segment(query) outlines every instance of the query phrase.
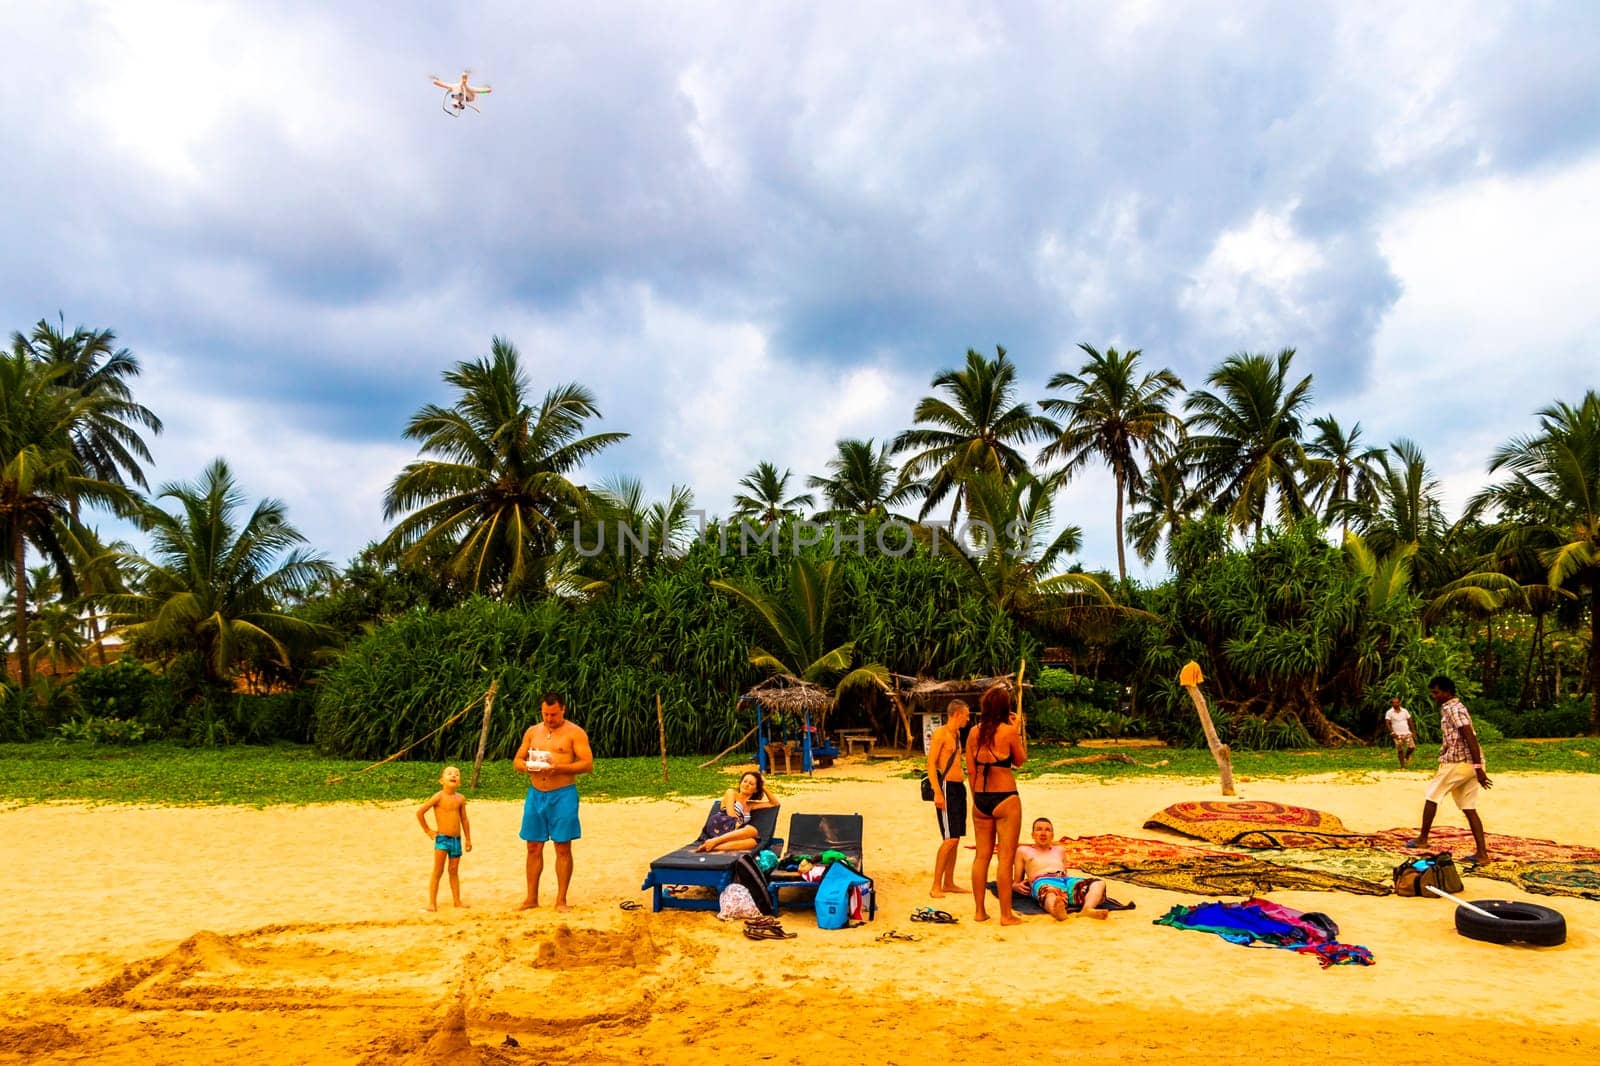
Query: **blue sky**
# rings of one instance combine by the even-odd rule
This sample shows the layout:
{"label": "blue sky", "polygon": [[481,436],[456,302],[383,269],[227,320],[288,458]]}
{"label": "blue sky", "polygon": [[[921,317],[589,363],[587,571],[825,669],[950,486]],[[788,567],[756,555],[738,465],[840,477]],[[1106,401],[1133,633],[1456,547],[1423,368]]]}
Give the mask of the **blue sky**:
{"label": "blue sky", "polygon": [[[1421,444],[1454,507],[1480,485],[1493,447],[1533,428],[1536,409],[1599,386],[1600,320],[1600,6],[1589,4],[884,4],[150,3],[0,5],[0,38],[12,43],[0,135],[0,328],[25,329],[42,316],[113,329],[145,364],[138,395],[166,421],[151,481],[189,480],[222,454],[252,495],[280,496],[315,546],[339,563],[383,531],[382,490],[414,453],[400,429],[422,403],[450,401],[439,373],[505,335],[520,348],[536,390],[577,379],[597,393],[607,429],[631,432],[589,475],[638,475],[654,496],[685,482],[708,511],[726,511],[737,479],[763,457],[804,475],[821,472],[837,438],[893,435],[939,370],[1004,344],[1034,399],[1052,373],[1078,367],[1077,342],[1138,348],[1194,386],[1228,353],[1292,348],[1316,381],[1313,405],[1380,445],[1404,436]],[[1059,513],[1085,530],[1085,564],[1114,567],[1109,477],[1091,470],[1062,492]],[[478,114],[447,118],[427,78],[468,68],[495,88]]]}

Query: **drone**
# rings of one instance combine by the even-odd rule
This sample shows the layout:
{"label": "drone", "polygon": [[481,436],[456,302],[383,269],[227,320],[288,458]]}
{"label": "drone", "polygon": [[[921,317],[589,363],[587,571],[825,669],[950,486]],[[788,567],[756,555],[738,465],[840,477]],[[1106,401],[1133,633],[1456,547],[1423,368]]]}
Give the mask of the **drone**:
{"label": "drone", "polygon": [[474,103],[478,95],[491,93],[491,86],[469,86],[469,71],[464,71],[461,75],[458,83],[453,84],[443,81],[436,76],[432,76],[432,83],[445,91],[442,106],[443,111],[452,117],[458,117],[468,108],[482,113]]}

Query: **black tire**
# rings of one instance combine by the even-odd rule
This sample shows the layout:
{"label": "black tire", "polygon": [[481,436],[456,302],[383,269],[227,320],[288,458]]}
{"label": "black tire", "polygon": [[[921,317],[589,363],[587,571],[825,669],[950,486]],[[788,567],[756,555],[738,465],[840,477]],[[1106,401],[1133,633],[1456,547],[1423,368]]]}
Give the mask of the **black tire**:
{"label": "black tire", "polygon": [[1558,946],[1566,941],[1566,925],[1564,917],[1554,909],[1530,903],[1501,900],[1474,901],[1474,906],[1491,912],[1495,917],[1485,917],[1465,907],[1457,907],[1455,921],[1458,933],[1469,938],[1497,944],[1524,943],[1535,946]]}

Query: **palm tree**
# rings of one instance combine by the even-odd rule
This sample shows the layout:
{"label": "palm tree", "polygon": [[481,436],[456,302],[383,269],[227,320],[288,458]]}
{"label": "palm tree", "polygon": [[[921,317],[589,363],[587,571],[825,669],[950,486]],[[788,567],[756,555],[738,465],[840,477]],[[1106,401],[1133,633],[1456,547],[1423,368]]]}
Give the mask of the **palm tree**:
{"label": "palm tree", "polygon": [[1164,369],[1138,377],[1136,369],[1142,350],[1121,353],[1111,347],[1103,354],[1088,344],[1078,346],[1090,358],[1076,374],[1058,373],[1049,380],[1047,388],[1074,390],[1068,399],[1047,398],[1041,401],[1041,409],[1061,419],[1059,435],[1039,454],[1040,463],[1060,462],[1062,481],[1091,460],[1103,461],[1115,478],[1115,524],[1119,580],[1126,581],[1124,505],[1133,503],[1136,492],[1144,486],[1144,473],[1139,464],[1140,451],[1153,464],[1171,454],[1173,443],[1183,433],[1183,421],[1168,409],[1184,385],[1171,371]]}
{"label": "palm tree", "polygon": [[133,509],[133,499],[122,486],[90,474],[74,447],[73,431],[93,420],[104,399],[63,385],[66,368],[37,361],[25,346],[13,344],[11,354],[0,358],[0,533],[8,550],[5,562],[12,580],[20,680],[25,688],[31,684],[32,670],[27,631],[27,550],[30,543],[49,560],[67,596],[77,596],[73,557],[82,555],[76,511],[81,504],[102,505],[126,514]]}
{"label": "palm tree", "polygon": [[536,409],[530,406],[517,352],[509,342],[495,336],[488,359],[459,363],[442,377],[461,393],[452,408],[426,405],[410,421],[404,435],[421,442],[424,458],[411,462],[393,482],[385,498],[385,518],[403,516],[381,545],[387,555],[415,563],[440,552],[447,572],[471,589],[492,591],[508,598],[544,590],[546,565],[561,541],[564,523],[581,515],[587,503],[585,492],[567,478],[587,460],[628,435],[624,433],[583,434],[585,420],[600,417],[593,395],[580,384],[567,384],[548,391]]}
{"label": "palm tree", "polygon": [[1280,517],[1288,520],[1307,512],[1300,479],[1307,461],[1301,442],[1301,411],[1309,401],[1312,377],[1308,375],[1292,386],[1287,379],[1295,350],[1285,348],[1273,359],[1265,355],[1240,353],[1229,357],[1206,379],[1217,391],[1202,390],[1187,399],[1189,439],[1185,458],[1197,476],[1196,493],[1215,502],[1214,509],[1227,515],[1229,526],[1241,531],[1254,526],[1257,537],[1261,535],[1270,498],[1275,495]]}
{"label": "palm tree", "polygon": [[901,468],[902,483],[926,481],[926,497],[919,516],[924,517],[948,495],[953,494],[951,523],[954,527],[963,499],[963,477],[974,472],[1000,472],[1012,479],[1029,472],[1029,463],[1016,446],[1049,438],[1058,428],[1049,420],[1033,413],[1029,404],[1014,402],[1016,369],[1003,347],[997,346],[997,357],[992,361],[969,348],[964,369],[944,369],[932,379],[933,388],[947,391],[949,399],[936,395],[921,398],[912,415],[919,426],[901,432],[892,443],[893,453],[914,451]]}
{"label": "palm tree", "polygon": [[[1361,426],[1357,422],[1347,434],[1332,415],[1316,418],[1311,422],[1317,433],[1306,446],[1308,483],[1313,499],[1308,501],[1313,508],[1320,510],[1325,520],[1331,522],[1345,505],[1373,501],[1376,494],[1374,486],[1382,450],[1360,446]],[[1345,533],[1349,530],[1347,514],[1343,525]]]}
{"label": "palm tree", "polygon": [[[80,325],[67,335],[63,319],[58,329],[42,318],[28,337],[13,333],[13,347],[27,350],[30,356],[44,365],[61,369],[60,386],[72,389],[91,402],[83,408],[81,420],[71,430],[74,450],[88,475],[122,487],[131,483],[146,489],[147,483],[141,464],[153,461],[139,427],[158,435],[164,426],[154,412],[133,400],[129,380],[141,374],[140,364],[128,349],[116,347],[116,334],[109,330],[92,331]],[[104,666],[98,618],[92,610],[88,619],[91,640]],[[72,500],[72,517],[79,518],[79,500]]]}
{"label": "palm tree", "polygon": [[1139,558],[1147,565],[1156,559],[1164,536],[1169,538],[1184,526],[1201,508],[1200,500],[1187,487],[1187,472],[1180,457],[1175,456],[1152,465],[1145,478],[1143,485],[1135,490],[1132,497],[1133,512],[1127,521],[1127,533]]}
{"label": "palm tree", "polygon": [[120,485],[148,487],[141,464],[153,461],[139,427],[158,435],[164,426],[152,410],[134,401],[128,380],[141,374],[140,362],[125,348],[116,348],[116,334],[109,330],[91,331],[79,325],[70,335],[41,319],[28,337],[13,333],[13,348],[25,351],[34,359],[61,372],[56,384],[98,401],[83,409],[80,422],[72,427],[73,446],[89,476]]}
{"label": "palm tree", "polygon": [[1498,448],[1491,458],[1490,473],[1505,471],[1507,479],[1484,490],[1474,501],[1497,509],[1501,520],[1499,550],[1503,555],[1531,549],[1548,571],[1547,584],[1553,589],[1572,587],[1589,591],[1590,651],[1587,687],[1591,698],[1590,733],[1600,735],[1600,393],[1590,389],[1578,404],[1558,403],[1539,411],[1540,431],[1532,435],[1515,438]]}
{"label": "palm tree", "polygon": [[762,461],[739,482],[739,486],[747,491],[734,497],[734,519],[758,520],[764,529],[788,517],[798,514],[800,508],[815,507],[815,497],[809,493],[787,496],[791,472],[787,467],[780,476],[773,462]]}
{"label": "palm tree", "polygon": [[1001,611],[1024,622],[1069,620],[1075,612],[1119,610],[1102,585],[1088,574],[1078,572],[1052,573],[1066,557],[1081,550],[1081,528],[1069,525],[1050,535],[1056,484],[1027,474],[1010,482],[998,474],[972,475],[965,486],[970,515],[969,538],[940,538],[935,530],[922,528],[921,536],[935,553],[944,554],[951,549],[971,591]]}
{"label": "palm tree", "polygon": [[[840,579],[836,558],[818,562],[796,554],[790,562],[787,587],[781,595],[748,581],[711,580],[710,587],[739,601],[774,642],[772,651],[760,645],[751,648],[750,663],[763,670],[815,684],[836,678],[835,695],[859,684],[870,684],[886,690],[889,682],[887,667],[874,663],[850,669],[856,644],[852,641],[827,648],[831,611]],[[825,723],[818,721],[819,732]]]}
{"label": "palm tree", "polygon": [[304,536],[287,522],[286,507],[274,498],[259,501],[241,524],[237,518],[246,501],[224,460],[216,459],[193,484],[169,483],[158,490],[157,500],[173,500],[177,510],[170,512],[152,503],[145,508],[141,519],[153,542],[150,559],[128,554],[123,560],[132,573],[135,591],[105,596],[113,625],[122,636],[154,646],[201,653],[206,680],[215,683],[229,678],[240,661],[259,651],[287,667],[289,641],[319,636],[324,628],[282,611],[288,599],[314,582],[335,576],[335,567],[303,548]]}
{"label": "palm tree", "polygon": [[836,456],[827,463],[832,477],[810,476],[807,486],[820,490],[828,508],[819,514],[820,519],[851,516],[886,516],[891,514],[890,509],[912,498],[923,489],[919,484],[896,481],[894,465],[890,460],[888,446],[874,447],[874,440],[846,439],[838,441]]}
{"label": "palm tree", "polygon": [[692,538],[693,491],[685,486],[673,485],[666,500],[647,504],[640,480],[620,476],[605,483],[592,493],[586,518],[576,523],[567,578],[566,585],[576,584],[585,595],[597,595],[643,576],[664,555],[682,555]]}

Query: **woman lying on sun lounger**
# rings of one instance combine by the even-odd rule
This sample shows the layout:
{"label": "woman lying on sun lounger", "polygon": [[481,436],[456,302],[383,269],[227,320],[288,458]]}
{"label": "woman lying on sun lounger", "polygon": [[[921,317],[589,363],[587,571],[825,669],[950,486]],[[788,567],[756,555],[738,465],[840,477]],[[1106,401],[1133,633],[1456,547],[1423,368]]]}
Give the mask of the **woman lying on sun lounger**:
{"label": "woman lying on sun lounger", "polygon": [[778,802],[761,774],[755,771],[749,771],[742,775],[737,786],[726,791],[720,805],[708,818],[698,838],[695,850],[700,852],[753,850],[758,842],[758,831],[755,826],[748,824],[752,813],[757,810],[777,806]]}
{"label": "woman lying on sun lounger", "polygon": [[1029,894],[1038,905],[1059,921],[1065,920],[1069,912],[1080,912],[1092,918],[1103,919],[1108,915],[1102,904],[1106,897],[1105,881],[1085,876],[1067,876],[1064,849],[1053,843],[1054,829],[1049,818],[1039,817],[1032,824],[1032,844],[1018,846],[1013,872],[1014,891]]}

